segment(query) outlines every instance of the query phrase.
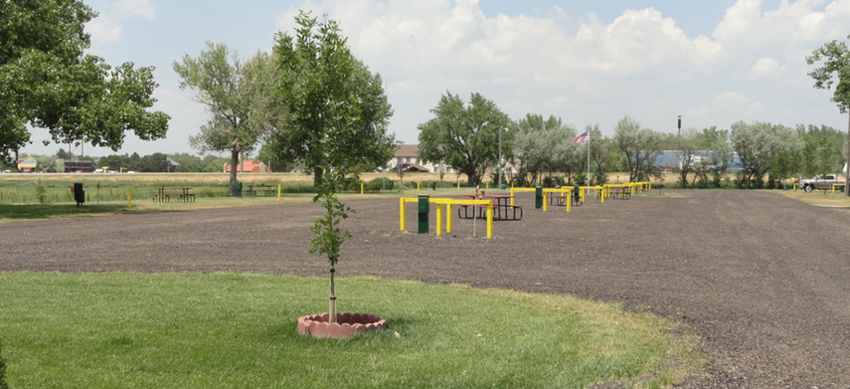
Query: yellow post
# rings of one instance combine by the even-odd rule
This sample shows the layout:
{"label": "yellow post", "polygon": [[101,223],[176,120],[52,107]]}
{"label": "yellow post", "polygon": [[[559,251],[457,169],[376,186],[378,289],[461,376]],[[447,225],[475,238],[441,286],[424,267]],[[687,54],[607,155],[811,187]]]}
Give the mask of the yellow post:
{"label": "yellow post", "polygon": [[420,182],[417,182],[417,193],[420,189]]}
{"label": "yellow post", "polygon": [[282,197],[281,196],[282,189],[281,184],[278,184],[278,198]]}
{"label": "yellow post", "polygon": [[452,212],[451,203],[446,203],[446,232],[451,234],[452,230]]}
{"label": "yellow post", "polygon": [[514,197],[515,193],[514,188],[512,183],[511,190],[510,206],[514,206]]}
{"label": "yellow post", "polygon": [[364,183],[361,183],[361,195],[364,194]]}
{"label": "yellow post", "polygon": [[600,194],[601,204],[604,204],[604,202],[606,195],[606,189],[604,186],[599,192]]}
{"label": "yellow post", "polygon": [[493,236],[493,206],[492,201],[488,204],[487,209],[487,238],[492,238]]}
{"label": "yellow post", "polygon": [[131,206],[131,192],[132,192],[131,188],[128,188],[128,193],[127,197],[128,199],[128,203],[127,207],[130,208]]}
{"label": "yellow post", "polygon": [[486,182],[485,185],[485,189],[489,189],[489,182]]}
{"label": "yellow post", "polygon": [[400,198],[400,229],[401,231],[405,231],[405,198]]}
{"label": "yellow post", "polygon": [[544,189],[543,198],[544,196],[543,203],[543,212],[547,212],[548,208],[549,192],[546,192]]}
{"label": "yellow post", "polygon": [[460,191],[460,183],[458,180],[457,186],[457,190]]}
{"label": "yellow post", "polygon": [[440,204],[436,204],[436,235],[438,236],[442,235],[442,209],[440,206]]}
{"label": "yellow post", "polygon": [[567,191],[566,194],[565,202],[566,208],[566,212],[568,213],[570,212],[571,200],[571,191]]}

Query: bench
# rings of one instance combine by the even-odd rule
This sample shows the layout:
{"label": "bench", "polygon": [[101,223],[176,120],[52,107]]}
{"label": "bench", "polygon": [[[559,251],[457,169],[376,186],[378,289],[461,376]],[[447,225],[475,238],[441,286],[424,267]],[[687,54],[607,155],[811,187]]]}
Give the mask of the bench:
{"label": "bench", "polygon": [[274,196],[277,192],[276,186],[261,184],[256,185],[249,185],[246,194],[252,196],[256,197],[257,193],[261,193],[266,196]]}

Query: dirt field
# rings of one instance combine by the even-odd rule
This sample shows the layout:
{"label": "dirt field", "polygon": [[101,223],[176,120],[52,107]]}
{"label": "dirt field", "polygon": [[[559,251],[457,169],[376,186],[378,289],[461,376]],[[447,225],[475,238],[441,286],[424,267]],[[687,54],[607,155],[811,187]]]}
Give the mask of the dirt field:
{"label": "dirt field", "polygon": [[[396,279],[414,279],[434,283],[460,283],[546,293],[570,294],[587,299],[620,302],[629,309],[646,310],[690,324],[715,360],[705,377],[694,377],[683,385],[688,388],[850,388],[850,215],[849,210],[811,206],[773,193],[749,191],[679,191],[681,197],[644,197],[585,204],[566,215],[562,207],[546,213],[533,210],[531,193],[517,199],[526,209],[523,221],[495,222],[495,239],[471,239],[472,221],[454,219],[454,233],[440,237],[430,236],[399,232],[397,199],[349,201],[358,212],[344,224],[354,236],[343,247],[339,275],[365,274]],[[190,272],[227,271],[325,276],[326,264],[320,257],[307,255],[310,219],[320,212],[315,204],[283,205],[9,223],[0,224],[0,270]],[[408,229],[415,232],[415,204],[408,206]],[[337,284],[341,307],[346,300],[344,279]],[[477,234],[484,236],[484,222],[478,222]]]}

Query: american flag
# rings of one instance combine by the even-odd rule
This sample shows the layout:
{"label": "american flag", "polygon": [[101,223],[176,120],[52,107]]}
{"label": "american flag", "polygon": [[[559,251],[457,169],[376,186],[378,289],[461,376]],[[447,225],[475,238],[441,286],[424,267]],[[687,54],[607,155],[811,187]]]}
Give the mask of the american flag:
{"label": "american flag", "polygon": [[575,137],[573,141],[573,144],[577,144],[589,141],[589,135],[588,131],[585,131],[585,132]]}

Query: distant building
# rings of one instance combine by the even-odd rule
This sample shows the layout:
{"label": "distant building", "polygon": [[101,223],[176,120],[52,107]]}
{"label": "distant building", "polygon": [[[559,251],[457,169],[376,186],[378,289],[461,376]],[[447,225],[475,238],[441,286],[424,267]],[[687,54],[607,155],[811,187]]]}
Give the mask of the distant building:
{"label": "distant building", "polygon": [[[271,173],[272,171],[270,168],[260,161],[252,161],[243,161],[237,165],[236,170],[239,173]],[[227,173],[231,172],[231,164],[224,164],[223,172]]]}
{"label": "distant building", "polygon": [[[386,166],[390,170],[398,170],[398,166],[401,165],[404,172],[415,172],[448,173],[457,173],[457,171],[451,167],[444,164],[442,161],[437,163],[431,162],[424,163],[418,156],[418,145],[401,145],[396,152],[393,159],[387,162]],[[505,173],[511,174],[517,172],[513,165],[506,161],[504,169]],[[495,172],[494,167],[486,169],[488,173]]]}
{"label": "distant building", "polygon": [[66,173],[75,173],[79,172],[86,173],[90,173],[95,171],[92,161],[68,161],[66,160],[61,162],[64,166],[63,171]]}

